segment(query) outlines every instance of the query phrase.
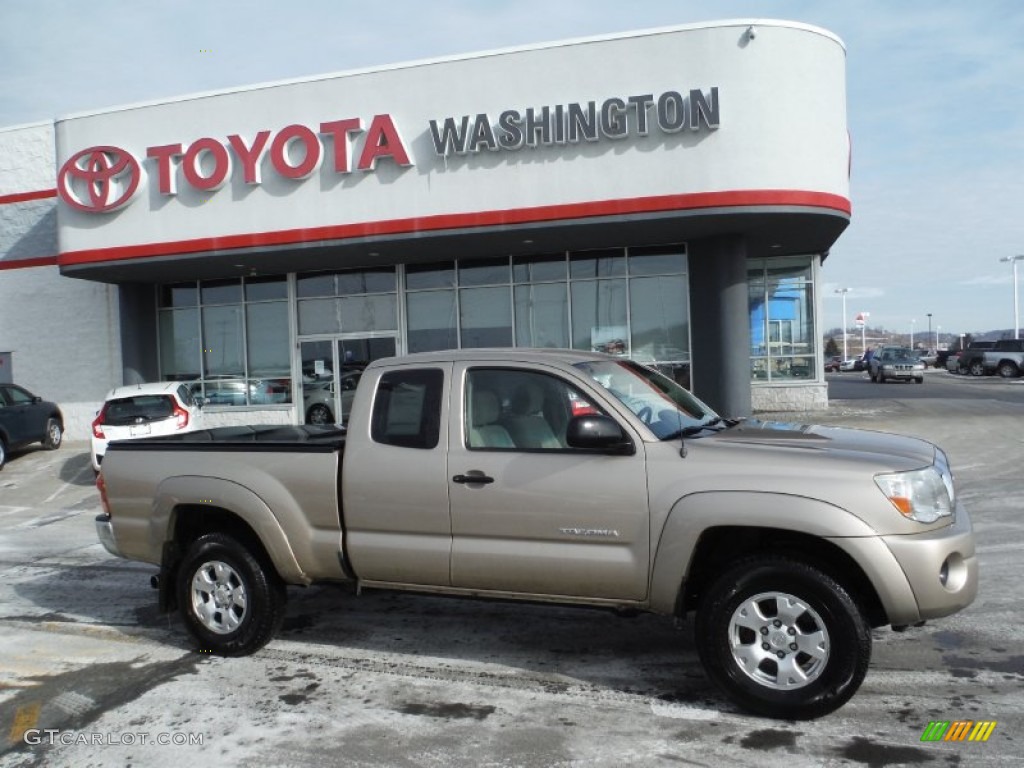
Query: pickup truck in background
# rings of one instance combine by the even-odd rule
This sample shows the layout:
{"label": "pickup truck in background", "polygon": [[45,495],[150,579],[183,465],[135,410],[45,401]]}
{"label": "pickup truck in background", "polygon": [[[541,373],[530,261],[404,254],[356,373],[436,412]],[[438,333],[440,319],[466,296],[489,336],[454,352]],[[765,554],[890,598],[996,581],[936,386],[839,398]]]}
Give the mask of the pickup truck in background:
{"label": "pickup truck in background", "polygon": [[977,376],[997,374],[1004,378],[1015,378],[1024,374],[1024,340],[1016,339],[1003,339],[993,342],[973,342],[962,352],[958,362],[959,371]]}
{"label": "pickup truck in background", "polygon": [[480,349],[426,353],[376,361],[363,371],[346,431],[319,426],[231,427],[110,444],[98,481],[105,512],[95,520],[99,538],[112,554],[160,567],[153,579],[164,610],[177,608],[201,649],[228,656],[254,653],[276,635],[285,612],[286,586],[349,581],[358,591],[373,588],[484,598],[540,601],[695,618],[696,649],[708,674],[737,705],[766,717],[815,718],[841,707],[859,688],[870,662],[872,627],[903,628],[954,613],[971,603],[977,590],[977,562],[970,518],[958,499],[947,457],[936,445],[914,438],[857,430],[723,419],[671,379],[621,357],[570,350]]}

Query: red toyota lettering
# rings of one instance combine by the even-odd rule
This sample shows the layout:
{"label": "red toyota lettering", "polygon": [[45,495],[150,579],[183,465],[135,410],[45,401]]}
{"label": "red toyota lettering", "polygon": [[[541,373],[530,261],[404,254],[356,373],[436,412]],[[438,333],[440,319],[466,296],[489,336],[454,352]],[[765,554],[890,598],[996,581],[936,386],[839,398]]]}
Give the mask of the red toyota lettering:
{"label": "red toyota lettering", "polygon": [[334,149],[334,170],[339,173],[347,173],[351,172],[349,153],[349,134],[363,132],[362,121],[358,118],[351,118],[342,120],[320,123],[320,133],[331,135]]}
{"label": "red toyota lettering", "polygon": [[[283,128],[274,138],[270,150],[271,161],[276,171],[283,177],[294,179],[303,179],[309,176],[319,168],[321,157],[321,146],[316,134],[306,126],[295,124]],[[304,159],[296,165],[291,165],[290,150],[295,143],[301,143],[304,148]]]}
{"label": "red toyota lettering", "polygon": [[270,130],[263,130],[258,132],[250,147],[246,147],[244,140],[237,134],[230,135],[228,139],[231,146],[242,163],[244,183],[249,184],[261,184],[261,160],[270,134]]}
{"label": "red toyota lettering", "polygon": [[375,115],[367,131],[367,137],[357,167],[361,171],[374,170],[378,160],[384,158],[391,158],[398,165],[404,167],[413,165],[410,161],[403,142],[389,114]]}
{"label": "red toyota lettering", "polygon": [[[224,145],[212,138],[201,138],[192,143],[186,151],[182,165],[182,169],[186,180],[191,186],[199,190],[208,191],[219,189],[227,179],[231,169],[231,162],[230,157]],[[209,154],[213,160],[214,166],[209,176],[202,176],[201,157],[204,152]]]}
{"label": "red toyota lettering", "polygon": [[154,158],[156,162],[159,193],[165,195],[173,195],[177,193],[175,176],[172,162],[174,158],[182,154],[182,144],[171,144],[148,147],[147,152],[147,157]]}

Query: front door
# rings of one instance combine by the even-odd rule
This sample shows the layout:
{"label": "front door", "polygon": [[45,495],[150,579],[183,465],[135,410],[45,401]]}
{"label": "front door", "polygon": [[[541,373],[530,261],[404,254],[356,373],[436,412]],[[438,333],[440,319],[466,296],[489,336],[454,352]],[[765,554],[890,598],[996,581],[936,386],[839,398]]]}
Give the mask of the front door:
{"label": "front door", "polygon": [[566,425],[574,413],[598,408],[581,390],[558,375],[512,366],[488,367],[456,363],[452,385],[448,470],[452,534],[451,582],[453,587],[545,595],[641,600],[647,596],[650,538],[644,444],[634,435],[634,455],[608,455],[569,448],[565,443]]}
{"label": "front door", "polygon": [[396,338],[392,336],[338,336],[300,341],[301,378],[300,397],[302,422],[309,424],[346,424],[357,384],[366,365],[374,360],[395,355],[396,351]]}

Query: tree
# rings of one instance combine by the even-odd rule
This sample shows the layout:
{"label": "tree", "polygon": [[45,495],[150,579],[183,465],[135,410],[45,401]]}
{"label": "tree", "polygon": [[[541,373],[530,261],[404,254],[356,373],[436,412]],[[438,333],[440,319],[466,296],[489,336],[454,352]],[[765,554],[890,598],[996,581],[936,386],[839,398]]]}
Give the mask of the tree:
{"label": "tree", "polygon": [[840,350],[834,337],[829,337],[825,345],[824,352],[824,356],[827,358],[840,355]]}

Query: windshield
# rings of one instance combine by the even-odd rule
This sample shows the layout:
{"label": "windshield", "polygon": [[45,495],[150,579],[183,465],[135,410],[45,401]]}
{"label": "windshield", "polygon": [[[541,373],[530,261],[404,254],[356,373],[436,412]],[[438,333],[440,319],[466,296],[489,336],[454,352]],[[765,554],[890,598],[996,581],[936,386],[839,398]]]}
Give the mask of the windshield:
{"label": "windshield", "polygon": [[574,366],[585,373],[624,405],[651,429],[658,438],[665,440],[677,438],[682,435],[699,433],[706,427],[722,422],[713,410],[667,376],[628,360],[580,362]]}

